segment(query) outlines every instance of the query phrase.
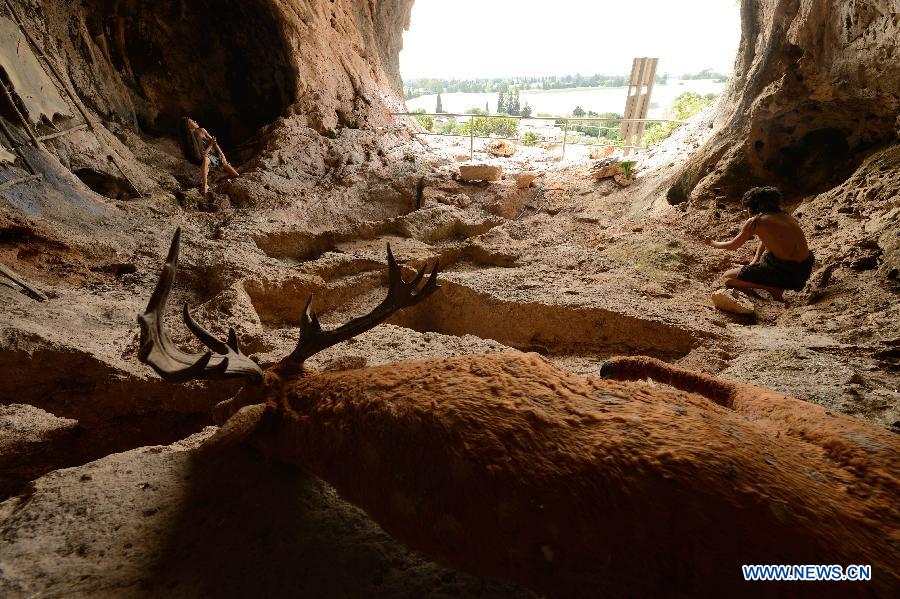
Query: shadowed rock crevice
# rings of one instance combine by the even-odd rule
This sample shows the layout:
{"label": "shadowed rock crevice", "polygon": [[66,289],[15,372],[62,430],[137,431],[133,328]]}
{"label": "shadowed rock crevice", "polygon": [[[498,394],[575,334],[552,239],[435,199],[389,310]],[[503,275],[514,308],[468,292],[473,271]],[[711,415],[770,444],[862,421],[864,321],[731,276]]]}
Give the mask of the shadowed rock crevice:
{"label": "shadowed rock crevice", "polygon": [[[71,348],[31,348],[23,351],[8,350],[0,353],[0,400],[21,405],[17,410],[7,406],[11,438],[1,445],[0,463],[9,458],[6,449],[17,457],[6,467],[0,481],[0,497],[17,492],[21,485],[49,471],[82,464],[106,455],[148,445],[173,443],[211,424],[211,407],[234,394],[238,386],[231,383],[185,387],[170,385],[156,378],[138,378],[101,361],[94,356]],[[27,437],[17,442],[23,431],[31,430],[43,421],[47,421],[47,431],[38,444]],[[37,412],[41,417],[31,416],[29,412]]]}
{"label": "shadowed rock crevice", "polygon": [[133,186],[124,179],[106,172],[91,168],[79,168],[72,173],[93,191],[106,197],[119,200],[131,199],[138,196]]}
{"label": "shadowed rock crevice", "polygon": [[[484,599],[534,598],[535,594],[510,583],[462,574],[428,561],[390,538],[359,509],[342,501],[332,487],[297,469],[270,463],[248,448],[236,448],[201,457],[190,449],[208,435],[208,431],[169,447],[149,447],[107,457],[85,466],[53,473],[31,484],[26,495],[1,504],[4,570],[0,578],[0,596],[9,597],[42,595],[67,596],[238,597],[242,596],[379,597],[480,597]],[[40,557],[28,555],[38,542]]]}

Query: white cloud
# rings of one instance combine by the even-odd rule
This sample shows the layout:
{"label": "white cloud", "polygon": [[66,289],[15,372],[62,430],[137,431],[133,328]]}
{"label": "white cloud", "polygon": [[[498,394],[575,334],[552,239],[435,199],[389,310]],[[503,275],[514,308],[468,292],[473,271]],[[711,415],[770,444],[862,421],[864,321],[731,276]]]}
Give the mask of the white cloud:
{"label": "white cloud", "polygon": [[556,0],[550,1],[516,0],[415,0],[410,29],[404,36],[404,47],[399,58],[403,79],[422,77],[463,78],[519,75],[610,74],[627,74],[635,56],[655,56],[660,58],[659,73],[679,74],[709,68],[723,72],[731,72],[740,36],[739,5],[733,0]]}

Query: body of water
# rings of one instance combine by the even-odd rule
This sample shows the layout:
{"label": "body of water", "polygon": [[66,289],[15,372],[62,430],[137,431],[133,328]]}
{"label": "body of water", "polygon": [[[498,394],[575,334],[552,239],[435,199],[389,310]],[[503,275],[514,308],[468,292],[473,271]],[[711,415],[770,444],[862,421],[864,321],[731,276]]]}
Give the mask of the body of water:
{"label": "body of water", "polygon": [[[528,102],[532,107],[532,115],[544,112],[554,115],[569,115],[575,107],[579,106],[586,111],[623,113],[626,101],[627,87],[620,88],[603,88],[547,90],[528,90],[520,92],[520,103]],[[648,116],[652,118],[664,118],[667,111],[678,96],[685,92],[694,92],[703,95],[710,93],[721,94],[725,84],[711,80],[678,80],[670,79],[666,85],[655,85],[651,97],[651,104]],[[492,113],[497,109],[498,93],[450,93],[441,95],[443,111],[454,113],[462,113],[473,107],[484,109],[486,102]],[[434,112],[436,107],[436,95],[426,95],[406,101],[408,110],[425,109],[426,112]]]}

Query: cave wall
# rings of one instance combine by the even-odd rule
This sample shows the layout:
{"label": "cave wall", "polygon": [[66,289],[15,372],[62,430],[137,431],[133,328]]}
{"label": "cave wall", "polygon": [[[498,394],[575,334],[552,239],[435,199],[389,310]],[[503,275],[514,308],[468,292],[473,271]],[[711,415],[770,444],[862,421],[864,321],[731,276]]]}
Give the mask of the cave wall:
{"label": "cave wall", "polygon": [[862,161],[870,149],[896,141],[900,97],[900,3],[896,0],[742,0],[742,36],[732,78],[721,102],[715,122],[716,132],[674,179],[667,196],[672,204],[705,194],[738,197],[748,188],[760,184],[777,184],[791,197],[824,191],[844,181]]}
{"label": "cave wall", "polygon": [[387,122],[388,112],[403,106],[397,58],[404,28],[408,26],[412,0],[159,0],[151,3],[138,0],[81,0],[77,2],[21,0],[21,10],[28,26],[48,53],[61,64],[80,98],[100,119],[121,122],[150,135],[175,137],[179,117],[192,115],[230,145],[239,144],[279,117],[295,117],[324,136],[341,127],[379,126]]}

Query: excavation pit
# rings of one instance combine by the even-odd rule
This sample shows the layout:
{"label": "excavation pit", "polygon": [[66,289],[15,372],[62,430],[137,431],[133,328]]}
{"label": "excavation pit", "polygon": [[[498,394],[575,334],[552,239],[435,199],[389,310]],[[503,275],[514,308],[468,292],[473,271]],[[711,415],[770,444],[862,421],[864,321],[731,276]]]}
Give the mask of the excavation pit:
{"label": "excavation pit", "polygon": [[496,341],[523,351],[531,351],[552,357],[583,357],[600,359],[614,355],[647,355],[666,360],[674,360],[686,356],[698,343],[691,331],[676,325],[627,315],[596,307],[512,302],[502,300],[446,280],[441,281],[441,291],[424,303],[397,313],[387,322],[424,333],[431,332],[459,336],[467,334]]}
{"label": "excavation pit", "polygon": [[292,262],[301,262],[315,260],[324,254],[335,250],[338,236],[336,232],[314,233],[299,231],[284,231],[255,235],[253,239],[259,249],[269,257]]}
{"label": "excavation pit", "polygon": [[[233,383],[221,383],[214,386],[172,386],[157,377],[139,376],[119,368],[88,352],[72,347],[51,344],[25,336],[17,342],[21,347],[0,352],[0,395],[6,407],[0,405],[0,430],[4,431],[0,449],[18,443],[17,439],[33,437],[43,421],[49,427],[43,443],[26,446],[26,451],[12,462],[0,463],[4,472],[0,476],[0,502],[8,495],[19,492],[28,481],[52,470],[83,464],[107,455],[143,446],[173,443],[212,424],[210,413],[214,405],[234,394],[240,386]],[[176,341],[180,347],[187,347],[179,337]],[[64,426],[54,431],[54,421]]]}
{"label": "excavation pit", "polygon": [[388,241],[397,248],[403,245],[430,253],[432,246],[446,247],[486,233],[501,224],[501,220],[492,215],[482,214],[471,217],[451,206],[439,205],[385,220],[362,222],[346,228],[312,232],[304,230],[284,230],[254,234],[253,239],[258,248],[270,257],[294,263],[316,260],[328,252],[336,251],[350,253],[370,252],[374,246],[380,254]]}
{"label": "excavation pit", "polygon": [[262,324],[269,327],[297,326],[309,297],[313,296],[312,308],[319,314],[323,315],[346,302],[379,286],[384,278],[384,273],[377,271],[370,271],[330,281],[326,284],[322,278],[315,276],[304,276],[292,277],[278,281],[264,281],[250,280],[244,282],[244,288]]}

